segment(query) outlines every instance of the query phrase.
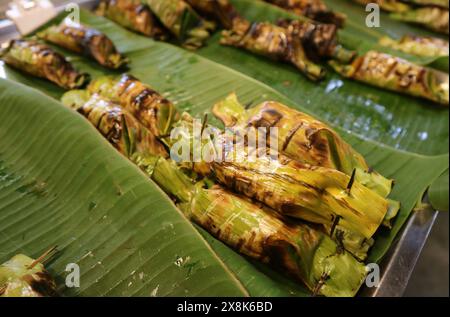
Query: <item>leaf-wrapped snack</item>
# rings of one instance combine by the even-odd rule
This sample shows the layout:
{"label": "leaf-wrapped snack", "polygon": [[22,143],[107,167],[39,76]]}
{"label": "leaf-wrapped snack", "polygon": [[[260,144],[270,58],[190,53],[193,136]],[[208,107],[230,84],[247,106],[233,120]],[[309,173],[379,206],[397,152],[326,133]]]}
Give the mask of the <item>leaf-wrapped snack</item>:
{"label": "leaf-wrapped snack", "polygon": [[320,66],[312,62],[308,57],[300,37],[290,33],[286,28],[269,23],[262,22],[260,23],[251,23],[241,19],[239,23],[234,25],[233,29],[229,30],[223,31],[222,35],[221,44],[233,46],[244,49],[256,54],[265,56],[273,59],[291,63],[296,67],[311,80],[318,80],[323,78],[325,74],[325,70]]}
{"label": "leaf-wrapped snack", "polygon": [[215,28],[214,24],[202,19],[184,0],[144,0],[151,10],[158,18],[161,23],[178,39],[182,42],[183,46],[189,49],[195,49],[201,47],[214,29]]}
{"label": "leaf-wrapped snack", "polygon": [[18,254],[0,266],[0,297],[37,297],[58,296],[56,289],[56,284],[39,259],[35,260],[23,254]]}
{"label": "leaf-wrapped snack", "polygon": [[393,19],[422,25],[434,31],[445,34],[449,34],[449,10],[443,8],[431,6],[429,7],[421,7],[398,13],[393,13],[390,15]]}
{"label": "leaf-wrapped snack", "polygon": [[231,3],[227,0],[186,0],[195,10],[203,14],[220,22],[221,25],[226,29],[232,29],[236,23],[239,23],[239,20],[242,18],[238,12]]}
{"label": "leaf-wrapped snack", "polygon": [[388,37],[384,37],[380,38],[379,43],[380,45],[388,47],[410,54],[420,56],[438,57],[443,56],[449,56],[449,42],[445,40],[439,38],[431,37],[422,37],[411,35],[406,35],[399,39],[400,40],[395,40]]}
{"label": "leaf-wrapped snack", "polygon": [[7,64],[26,73],[30,74],[34,76],[46,79],[65,89],[74,89],[83,86],[89,79],[88,75],[75,70],[71,63],[66,60],[63,56],[44,44],[31,40],[16,39],[10,41],[4,49],[0,53],[1,59]]}
{"label": "leaf-wrapped snack", "polygon": [[181,208],[190,219],[205,229],[214,236],[237,251],[259,261],[266,263],[304,283],[314,294],[329,296],[354,296],[364,280],[365,274],[365,267],[324,234],[306,225],[302,224],[289,222],[277,213],[267,208],[254,204],[246,198],[232,193],[218,186],[207,189],[197,185],[193,185],[187,177],[176,168],[175,164],[163,159],[144,159],[140,157],[136,162],[139,167],[148,173],[151,177],[164,191],[177,200]]}
{"label": "leaf-wrapped snack", "polygon": [[117,69],[127,64],[128,60],[118,52],[113,42],[104,34],[92,28],[87,27],[78,23],[73,22],[70,18],[66,18],[58,26],[51,26],[37,34],[40,38],[74,52],[80,54],[86,55],[97,61],[101,65],[113,69]]}
{"label": "leaf-wrapped snack", "polygon": [[142,153],[146,155],[155,155],[165,157],[169,156],[163,144],[156,138],[154,134],[143,126],[129,113],[112,102],[96,94],[91,95],[85,90],[72,90],[63,95],[62,99],[62,103],[66,106],[76,110],[92,123],[107,140],[121,153],[127,157],[131,157],[136,152]]}
{"label": "leaf-wrapped snack", "polygon": [[382,88],[410,95],[427,99],[443,105],[448,106],[449,102],[449,74],[422,66],[417,65],[403,59],[387,54],[374,51],[370,51],[365,54],[358,57],[350,64],[341,64],[332,60],[330,63],[335,70],[345,77],[349,78]]}
{"label": "leaf-wrapped snack", "polygon": [[279,152],[297,161],[313,165],[336,169],[350,176],[355,169],[355,180],[385,197],[391,192],[393,181],[386,178],[369,168],[364,158],[347,143],[332,129],[323,123],[304,113],[298,111],[276,102],[265,102],[255,107],[245,110],[244,106],[240,104],[235,94],[231,94],[223,101],[216,104],[213,109],[213,114],[223,122],[228,128],[239,129],[250,126],[255,127],[278,128],[278,138]]}
{"label": "leaf-wrapped snack", "polygon": [[320,0],[263,0],[265,1],[301,16],[305,16],[311,19],[324,23],[330,23],[340,27],[344,25],[346,17],[343,14],[334,12],[327,8],[327,6]]}
{"label": "leaf-wrapped snack", "polygon": [[99,5],[96,11],[96,14],[103,16],[115,22],[128,29],[156,39],[164,39],[166,36],[164,29],[157,19],[146,5],[142,4],[140,0],[102,0]]}
{"label": "leaf-wrapped snack", "polygon": [[117,103],[130,113],[157,137],[165,136],[169,133],[173,125],[178,119],[179,115],[173,103],[166,99],[149,86],[144,84],[137,79],[130,75],[125,74],[118,78],[112,77],[101,77],[90,83],[88,89],[92,94],[97,93]]}

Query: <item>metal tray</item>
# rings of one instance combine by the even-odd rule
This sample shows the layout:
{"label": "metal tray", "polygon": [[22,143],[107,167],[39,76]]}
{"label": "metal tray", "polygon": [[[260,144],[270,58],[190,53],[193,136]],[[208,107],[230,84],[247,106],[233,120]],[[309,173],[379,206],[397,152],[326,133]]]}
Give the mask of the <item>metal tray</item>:
{"label": "metal tray", "polygon": [[[427,210],[419,212],[413,212],[404,226],[396,238],[390,249],[380,264],[380,282],[378,286],[370,288],[365,286],[361,289],[359,295],[366,297],[397,297],[402,296],[406,288],[411,275],[438,214],[437,210]],[[0,43],[15,37],[20,36],[13,22],[9,20],[0,20]],[[72,0],[71,3],[77,3],[82,7],[88,9],[93,9],[97,4],[99,0]],[[64,11],[64,5],[57,8],[60,12]],[[62,0],[56,1],[61,2]]]}

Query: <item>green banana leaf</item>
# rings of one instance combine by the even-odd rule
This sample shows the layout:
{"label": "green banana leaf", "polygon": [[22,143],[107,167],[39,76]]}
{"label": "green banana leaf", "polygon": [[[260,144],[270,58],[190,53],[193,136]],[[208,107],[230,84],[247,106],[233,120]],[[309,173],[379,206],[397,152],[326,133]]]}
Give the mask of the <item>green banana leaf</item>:
{"label": "green banana leaf", "polygon": [[[5,236],[1,243],[0,261],[19,251],[35,256],[50,245],[58,244],[63,251],[48,267],[62,277],[66,261],[88,261],[88,270],[82,278],[90,282],[79,291],[81,295],[119,294],[130,295],[172,295],[188,289],[187,295],[207,294],[268,296],[285,295],[306,295],[303,288],[264,266],[254,263],[239,255],[201,230],[203,241],[169,201],[153,184],[108,146],[80,116],[62,108],[59,104],[30,89],[1,80],[0,115],[6,121],[0,128],[0,139],[2,166],[5,170],[0,176],[0,210],[0,231]],[[179,108],[199,116],[229,93],[235,91],[244,103],[274,99],[306,112],[311,112],[310,103],[292,100],[269,86],[227,67],[169,44],[156,42],[136,36],[107,20],[82,10],[81,21],[106,33],[131,60],[129,72],[149,84],[175,102]],[[391,230],[380,232],[370,255],[370,261],[380,261],[417,202],[431,183],[448,168],[448,154],[429,156],[407,152],[365,139],[347,131],[345,126],[340,131],[344,138],[365,156],[373,167],[387,176],[397,179],[392,198],[402,201],[402,209]],[[191,249],[202,250],[203,260],[198,266],[222,280],[212,288],[208,280],[191,274],[187,280],[175,275],[174,279],[159,283],[157,279],[167,278],[166,266],[177,261],[178,257],[194,259],[187,262],[187,271],[195,270],[197,260],[183,242],[192,244]],[[5,66],[0,69],[2,76],[34,87],[55,98],[61,97],[62,90],[41,80],[28,77]],[[93,77],[111,73],[92,62],[65,52],[81,70],[89,72]],[[157,233],[166,224],[178,224],[183,232],[160,237]],[[156,282],[138,286],[141,270],[153,277]],[[43,197],[35,198],[35,192],[41,193],[40,181],[46,184]],[[14,184],[8,175],[25,175]],[[166,256],[151,256],[155,250]],[[118,188],[124,195],[117,196]]]}
{"label": "green banana leaf", "polygon": [[[329,74],[323,82],[315,83],[308,80],[294,67],[260,57],[240,49],[219,45],[220,34],[215,34],[206,47],[199,50],[197,54],[232,68],[249,76],[255,78],[287,96],[299,105],[306,107],[309,112],[334,125],[353,132],[361,137],[377,141],[395,148],[420,154],[433,155],[448,153],[449,133],[448,107],[437,106],[428,101],[401,95],[342,78],[329,68]],[[392,21],[390,26],[367,31],[364,23],[358,28],[352,26],[352,20],[358,21],[350,10],[340,10],[349,16],[349,28],[341,32],[347,39],[353,37],[352,43],[364,43],[368,45],[382,35],[387,35],[382,30],[389,32],[391,36],[404,34],[408,29],[400,23]],[[272,5],[256,0],[233,0],[234,5],[249,19],[256,21],[273,21],[285,17],[296,17]],[[334,1],[344,5],[347,1]]]}
{"label": "green banana leaf", "polygon": [[430,201],[434,209],[441,211],[449,211],[449,170],[447,169],[432,185],[429,189],[428,193]]}

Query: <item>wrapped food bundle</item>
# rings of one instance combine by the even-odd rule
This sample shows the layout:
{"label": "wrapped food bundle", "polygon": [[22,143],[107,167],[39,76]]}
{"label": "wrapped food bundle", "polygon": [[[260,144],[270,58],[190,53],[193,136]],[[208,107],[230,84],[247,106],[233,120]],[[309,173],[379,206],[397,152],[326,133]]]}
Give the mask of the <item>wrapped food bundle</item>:
{"label": "wrapped food bundle", "polygon": [[98,94],[118,104],[136,118],[139,122],[156,136],[159,137],[169,134],[174,123],[178,120],[179,114],[174,105],[149,86],[144,84],[131,75],[124,74],[118,78],[112,77],[101,77],[90,83],[87,89],[91,94]]}
{"label": "wrapped food bundle", "polygon": [[225,29],[232,29],[242,18],[232,4],[227,0],[186,0],[195,10],[209,17],[209,18],[217,20]]}
{"label": "wrapped food bundle", "polygon": [[343,14],[334,12],[327,8],[327,7],[322,0],[263,0],[272,4],[301,16],[304,16],[319,22],[333,24],[339,27],[343,26],[346,18]]}
{"label": "wrapped food bundle", "polygon": [[145,0],[145,2],[154,14],[159,20],[176,38],[180,40],[185,48],[191,49],[195,49],[203,46],[204,42],[209,38],[210,34],[215,28],[214,24],[201,18],[191,7],[188,3],[183,0]]}
{"label": "wrapped food bundle", "polygon": [[310,79],[315,81],[323,78],[325,74],[325,70],[320,66],[311,61],[308,57],[300,37],[290,32],[286,28],[266,22],[252,23],[242,20],[239,25],[235,25],[234,29],[223,31],[222,35],[221,44],[242,48],[256,54],[265,56],[272,59],[291,63]]}
{"label": "wrapped food bundle", "polygon": [[374,51],[370,51],[365,54],[355,58],[353,62],[349,64],[342,64],[335,62],[330,62],[332,66],[337,72],[346,77],[351,78],[375,86],[402,93],[430,100],[445,106],[449,105],[449,74],[422,66],[417,65],[403,59],[387,54]]}
{"label": "wrapped food bundle", "polygon": [[445,0],[353,0],[359,3],[364,4],[375,3],[379,5],[381,9],[391,12],[390,16],[393,18],[398,20],[422,25],[434,31],[446,34],[449,34],[449,2]]}
{"label": "wrapped food bundle", "polygon": [[119,24],[128,29],[156,39],[165,39],[167,36],[166,32],[163,27],[148,7],[139,0],[102,0],[99,5],[96,11],[97,14],[105,17]]}
{"label": "wrapped food bundle", "polygon": [[279,149],[281,153],[292,159],[309,164],[338,170],[350,176],[355,170],[355,180],[374,191],[383,197],[387,197],[391,191],[393,185],[393,181],[384,177],[369,167],[364,158],[347,143],[332,129],[323,123],[306,114],[302,113],[277,102],[265,102],[247,110],[238,100],[235,94],[231,94],[223,101],[216,104],[213,108],[213,114],[224,123],[226,127],[239,130],[245,127],[256,127],[277,128]]}
{"label": "wrapped food bundle", "polygon": [[54,247],[35,260],[23,254],[16,255],[4,263],[0,265],[0,297],[37,297],[58,296],[56,289],[56,283],[44,267],[44,263],[47,257],[51,256],[52,252],[54,252]]}
{"label": "wrapped food bundle", "polygon": [[[365,269],[363,264],[358,262],[345,248],[358,239],[358,248],[354,248],[355,254],[361,255],[362,260],[370,244],[370,238],[366,242],[355,233],[345,229],[346,221],[332,224],[327,221],[334,232],[330,234],[324,229],[317,229],[312,226],[289,220],[279,213],[252,200],[231,192],[217,185],[208,186],[214,179],[201,181],[196,183],[183,172],[180,165],[148,152],[141,152],[142,148],[134,147],[135,152],[117,146],[117,139],[111,138],[114,133],[108,133],[98,121],[98,116],[91,114],[96,107],[104,109],[106,100],[111,101],[118,96],[116,91],[108,89],[110,99],[96,95],[86,98],[83,94],[91,95],[88,91],[83,92],[77,91],[67,93],[63,98],[63,102],[82,113],[117,149],[145,172],[171,197],[175,200],[190,219],[239,252],[262,262],[267,263],[302,282],[314,293],[327,296],[353,296],[359,288],[365,277]],[[299,177],[309,182],[307,170],[315,174],[315,168],[285,159],[285,166],[280,168],[280,172],[272,170],[270,174],[280,177]],[[252,189],[240,191],[236,184],[246,175],[252,177],[253,170],[248,169],[241,175],[230,175],[221,183],[247,196]],[[342,173],[334,181],[332,174],[323,176],[331,182],[339,182],[340,176],[345,183],[351,178]],[[211,165],[219,181],[221,181],[221,167],[204,162]],[[358,184],[354,184],[354,195],[358,196],[359,190],[370,191]],[[93,85],[99,88],[112,78],[100,79]],[[258,173],[269,173],[259,160]],[[236,187],[230,187],[228,181],[233,177]],[[127,110],[118,103],[115,107],[119,107],[124,114]],[[192,122],[182,120],[178,123],[190,125]],[[341,235],[335,239],[337,232],[345,233],[345,237]],[[297,168],[305,167],[305,174]],[[320,205],[318,200],[314,203],[314,208]],[[256,194],[255,198],[267,202]],[[319,215],[319,213],[306,211],[307,213]],[[354,239],[346,242],[348,236]],[[384,200],[380,195],[376,200]],[[250,185],[256,192],[257,188]],[[318,218],[327,216],[323,214]]]}
{"label": "wrapped food bundle", "polygon": [[74,89],[83,86],[89,79],[88,75],[75,70],[71,63],[66,60],[63,56],[44,44],[31,40],[16,39],[7,43],[0,53],[1,59],[7,64],[23,72],[48,80],[65,89]]}
{"label": "wrapped food bundle", "polygon": [[167,158],[168,154],[164,146],[156,137],[153,133],[143,126],[129,113],[111,101],[96,94],[90,95],[88,91],[84,90],[73,90],[66,93],[62,99],[62,103],[68,107],[74,109],[88,119],[111,144],[120,152],[128,157],[137,152],[147,155],[155,155]]}
{"label": "wrapped food bundle", "polygon": [[449,34],[449,10],[443,8],[431,6],[429,7],[420,7],[403,12],[399,13],[392,13],[391,16],[393,18],[402,21],[414,23],[422,25],[432,30],[440,33]]}
{"label": "wrapped food bundle", "polygon": [[379,40],[379,44],[383,46],[389,47],[409,54],[420,56],[427,56],[431,57],[448,56],[449,54],[449,42],[445,40],[439,38],[431,37],[423,37],[411,35],[406,35],[399,39],[400,40],[395,40],[388,37],[383,37]]}
{"label": "wrapped food bundle", "polygon": [[294,224],[268,208],[260,206],[243,197],[232,193],[215,184],[212,188],[206,188],[200,183],[194,185],[173,163],[163,159],[147,158],[139,157],[135,163],[142,169],[167,193],[177,201],[180,207],[189,218],[217,238],[237,251],[252,258],[268,264],[299,281],[303,282],[315,295],[336,296],[354,296],[364,280],[366,274],[364,265],[355,259],[324,234],[306,225],[298,223]]}
{"label": "wrapped food bundle", "polygon": [[57,26],[51,26],[37,34],[40,38],[74,52],[78,54],[84,54],[96,60],[99,64],[108,68],[115,69],[120,68],[128,63],[128,59],[121,55],[117,50],[113,42],[104,34],[96,30],[74,22],[70,18],[66,18]]}

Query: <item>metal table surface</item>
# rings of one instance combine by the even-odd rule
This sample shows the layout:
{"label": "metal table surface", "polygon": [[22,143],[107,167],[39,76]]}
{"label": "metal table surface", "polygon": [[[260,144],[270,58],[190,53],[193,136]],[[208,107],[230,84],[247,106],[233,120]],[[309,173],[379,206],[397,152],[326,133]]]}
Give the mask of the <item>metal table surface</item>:
{"label": "metal table surface", "polygon": [[[386,255],[380,265],[381,278],[378,287],[371,288],[364,286],[359,293],[360,296],[375,297],[385,297],[402,296],[407,286],[408,282],[438,214],[438,211],[432,210],[424,210],[426,211],[413,212],[397,237],[395,241]],[[0,20],[0,43],[12,38],[20,36],[14,24],[9,20]],[[77,3],[82,7],[89,9],[94,8],[99,0],[75,0],[70,3]],[[64,11],[64,5],[58,6],[58,11]]]}

